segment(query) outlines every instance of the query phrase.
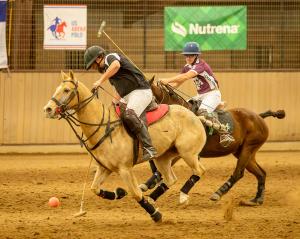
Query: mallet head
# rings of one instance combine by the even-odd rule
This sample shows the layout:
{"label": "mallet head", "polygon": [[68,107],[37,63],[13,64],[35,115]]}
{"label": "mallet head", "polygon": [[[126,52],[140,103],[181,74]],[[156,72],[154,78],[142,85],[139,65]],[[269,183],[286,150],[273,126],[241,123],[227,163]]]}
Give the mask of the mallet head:
{"label": "mallet head", "polygon": [[97,36],[99,37],[97,38],[101,37],[103,30],[104,32],[104,28],[106,25],[106,21],[102,21],[102,22],[99,28]]}

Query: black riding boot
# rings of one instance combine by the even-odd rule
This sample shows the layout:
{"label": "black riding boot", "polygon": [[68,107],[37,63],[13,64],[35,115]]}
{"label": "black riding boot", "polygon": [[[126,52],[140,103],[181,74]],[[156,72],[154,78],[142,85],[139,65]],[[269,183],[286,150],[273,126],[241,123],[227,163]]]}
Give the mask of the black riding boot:
{"label": "black riding boot", "polygon": [[139,133],[137,133],[137,137],[140,142],[142,143],[143,147],[143,161],[146,161],[152,159],[156,156],[157,152],[155,148],[153,147],[151,138],[150,137],[147,127],[145,126],[143,122],[140,123],[142,123],[142,127]]}
{"label": "black riding boot", "polygon": [[143,161],[146,161],[155,157],[157,153],[157,152],[153,146],[152,143],[148,130],[144,123],[136,114],[133,109],[127,109],[123,112],[122,117],[123,121],[131,131],[131,132],[137,136],[138,140],[142,143],[143,147]]}
{"label": "black riding boot", "polygon": [[206,109],[199,109],[196,114],[196,115],[205,117],[205,119],[209,120],[214,124],[216,124],[220,126],[217,128],[213,128],[217,130],[220,136],[220,144],[224,147],[228,147],[231,143],[235,141],[235,140],[228,131],[227,127],[219,122],[219,121],[216,116],[212,113],[208,113]]}

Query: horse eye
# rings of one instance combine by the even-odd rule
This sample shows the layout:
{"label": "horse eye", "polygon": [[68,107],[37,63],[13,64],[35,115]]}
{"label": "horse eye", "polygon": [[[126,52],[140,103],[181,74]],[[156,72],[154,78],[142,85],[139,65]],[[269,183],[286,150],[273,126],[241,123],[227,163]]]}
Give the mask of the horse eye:
{"label": "horse eye", "polygon": [[66,93],[66,94],[70,92],[70,89],[66,88],[64,89],[64,93]]}

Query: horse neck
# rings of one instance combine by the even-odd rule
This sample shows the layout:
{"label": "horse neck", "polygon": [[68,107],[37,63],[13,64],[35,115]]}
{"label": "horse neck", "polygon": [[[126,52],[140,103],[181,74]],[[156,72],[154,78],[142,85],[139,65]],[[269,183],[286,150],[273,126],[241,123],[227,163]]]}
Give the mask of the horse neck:
{"label": "horse neck", "polygon": [[152,84],[151,87],[153,93],[156,98],[157,99],[159,103],[167,104],[169,105],[176,104],[184,106],[186,108],[191,109],[191,105],[187,102],[184,100],[180,98],[175,98],[170,96],[168,92],[161,88]]}
{"label": "horse neck", "polygon": [[[78,120],[85,123],[94,124],[100,124],[102,120],[104,122],[102,123],[107,123],[110,117],[111,122],[112,121],[117,120],[117,117],[115,112],[110,112],[114,110],[104,105],[101,101],[95,98],[94,98],[90,102],[78,111],[77,114]],[[90,97],[91,93],[89,89],[81,83],[79,81],[78,85],[79,101],[81,102]],[[83,133],[87,136],[91,135],[98,127],[99,126],[90,126],[85,124],[81,124],[81,126]],[[97,134],[95,134],[95,138],[97,138],[98,134],[103,134],[105,130],[105,127],[100,127]],[[93,137],[90,139],[93,140]]]}

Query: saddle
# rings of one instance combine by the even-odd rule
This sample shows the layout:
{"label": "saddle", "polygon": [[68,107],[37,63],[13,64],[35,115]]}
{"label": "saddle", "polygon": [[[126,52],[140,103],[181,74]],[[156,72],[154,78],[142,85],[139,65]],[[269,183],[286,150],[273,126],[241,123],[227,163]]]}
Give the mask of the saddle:
{"label": "saddle", "polygon": [[[224,102],[223,100],[217,107],[215,111],[213,113],[216,118],[221,124],[229,126],[228,127],[228,133],[232,133],[233,131],[234,126],[232,117],[230,112],[229,112],[225,110],[226,104],[225,100]],[[198,100],[190,99],[188,102],[192,105],[191,110],[193,112],[196,114],[201,104],[201,100]],[[208,126],[204,125],[207,133],[210,132],[210,128]]]}
{"label": "saddle", "polygon": [[[169,105],[165,104],[161,104],[159,105],[155,103],[157,105],[154,105],[150,103],[143,113],[140,118],[143,120],[146,125],[147,126],[148,126],[156,122],[162,118],[168,113],[169,109]],[[121,105],[115,105],[116,112],[120,118],[122,110],[125,110],[126,106],[127,105],[123,104]]]}

